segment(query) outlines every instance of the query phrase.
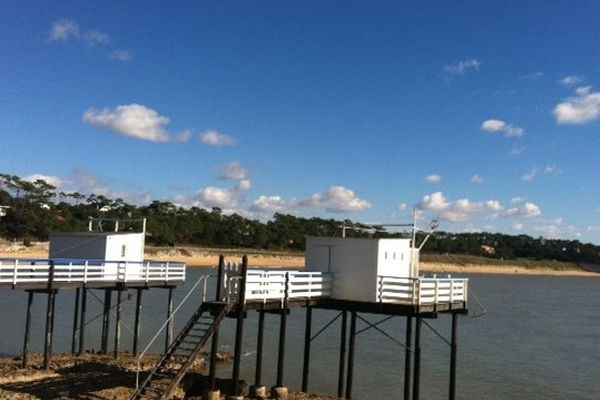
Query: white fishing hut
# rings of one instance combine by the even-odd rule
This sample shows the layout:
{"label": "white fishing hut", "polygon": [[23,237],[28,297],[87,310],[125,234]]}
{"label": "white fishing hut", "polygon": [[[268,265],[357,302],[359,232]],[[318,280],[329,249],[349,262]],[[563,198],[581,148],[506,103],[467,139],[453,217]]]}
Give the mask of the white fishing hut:
{"label": "white fishing hut", "polygon": [[145,220],[142,220],[141,232],[121,231],[117,220],[110,220],[114,225],[113,229],[107,232],[101,231],[94,231],[94,222],[99,223],[101,229],[101,223],[107,220],[90,220],[88,231],[82,232],[58,233],[50,236],[49,257],[53,259],[68,259],[102,261],[104,268],[104,274],[107,279],[115,277],[119,265],[126,262],[126,275],[133,275],[139,274],[144,257],[145,235]]}
{"label": "white fishing hut", "polygon": [[333,278],[333,284],[331,298],[342,300],[373,302],[378,302],[378,277],[384,276],[402,278],[416,277],[417,273],[416,268],[411,268],[411,258],[419,249],[411,249],[411,239],[338,238],[330,237],[308,237],[306,248],[306,270],[311,271],[317,271],[331,274]]}

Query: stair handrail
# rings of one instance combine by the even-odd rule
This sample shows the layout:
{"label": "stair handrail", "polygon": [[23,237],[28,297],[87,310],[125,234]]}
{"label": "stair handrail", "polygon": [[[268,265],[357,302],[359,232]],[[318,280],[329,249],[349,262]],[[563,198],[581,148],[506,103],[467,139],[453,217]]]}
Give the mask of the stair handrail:
{"label": "stair handrail", "polygon": [[205,302],[206,298],[207,282],[211,275],[207,274],[200,277],[194,285],[182,300],[177,306],[169,318],[167,318],[163,324],[159,329],[154,336],[140,354],[137,359],[136,384],[136,391],[139,390],[139,378],[141,362],[142,357],[144,356],[154,342],[173,318],[181,307],[187,300],[202,281],[204,282],[203,289],[203,293],[202,302]]}

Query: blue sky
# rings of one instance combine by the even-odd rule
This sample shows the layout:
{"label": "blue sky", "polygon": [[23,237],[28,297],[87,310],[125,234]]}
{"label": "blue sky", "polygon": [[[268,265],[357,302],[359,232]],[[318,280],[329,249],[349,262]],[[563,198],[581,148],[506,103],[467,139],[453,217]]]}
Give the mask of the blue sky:
{"label": "blue sky", "polygon": [[177,2],[69,2],[5,1],[0,6],[0,171],[32,178],[42,175],[63,190],[102,194],[138,203],[159,199],[183,205],[216,206],[254,218],[267,219],[275,212],[383,223],[407,222],[415,205],[423,219],[440,218],[443,230],[500,232],[566,238],[600,243],[600,187],[599,183],[600,117],[600,8],[594,1],[420,2]]}

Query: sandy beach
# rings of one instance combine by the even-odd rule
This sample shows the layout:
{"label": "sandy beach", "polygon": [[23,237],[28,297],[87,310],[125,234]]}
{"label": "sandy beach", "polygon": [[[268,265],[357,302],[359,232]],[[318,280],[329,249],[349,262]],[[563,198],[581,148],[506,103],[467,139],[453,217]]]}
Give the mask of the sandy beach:
{"label": "sandy beach", "polygon": [[[299,269],[304,268],[304,256],[301,252],[291,253],[250,249],[227,249],[184,247],[169,248],[161,247],[146,247],[145,259],[149,260],[185,262],[189,267],[216,267],[220,254],[225,255],[227,262],[240,262],[244,255],[248,256],[250,268],[280,268]],[[449,262],[420,262],[420,269],[422,273],[431,274],[463,274],[467,273],[486,274],[533,275],[562,276],[600,277],[600,273],[585,271],[581,269],[558,269],[535,267],[528,267],[506,264],[501,265],[487,264],[464,264]],[[48,243],[41,243],[28,247],[18,244],[0,243],[0,258],[48,258]]]}

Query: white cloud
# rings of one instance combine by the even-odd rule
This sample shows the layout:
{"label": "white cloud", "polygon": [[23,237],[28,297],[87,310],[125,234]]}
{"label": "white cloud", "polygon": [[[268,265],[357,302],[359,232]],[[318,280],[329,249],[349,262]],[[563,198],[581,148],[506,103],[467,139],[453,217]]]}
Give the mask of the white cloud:
{"label": "white cloud", "polygon": [[231,163],[224,165],[220,167],[220,179],[229,180],[242,180],[247,179],[248,175],[248,171],[241,166],[239,162],[231,162]]}
{"label": "white cloud", "polygon": [[442,181],[442,177],[440,175],[436,174],[433,174],[426,177],[426,181],[429,183],[434,184],[438,183]]}
{"label": "white cloud", "polygon": [[482,123],[481,128],[484,131],[495,133],[502,133],[505,137],[510,138],[518,138],[524,136],[525,132],[523,128],[509,124],[504,121],[496,119],[488,119]]}
{"label": "white cloud", "polygon": [[407,209],[408,208],[408,204],[406,203],[400,203],[399,205],[398,203],[397,210],[399,211],[403,211]]}
{"label": "white cloud", "polygon": [[53,23],[51,29],[49,33],[49,39],[53,41],[66,41],[73,38],[78,38],[80,34],[80,29],[79,25],[76,21],[67,19],[63,19]]}
{"label": "white cloud", "polygon": [[95,30],[81,30],[81,29],[77,21],[68,19],[63,19],[53,23],[49,33],[49,40],[54,41],[61,41],[78,40],[90,46],[104,44],[108,44],[110,41],[110,36],[106,33]]}
{"label": "white cloud", "polygon": [[544,77],[545,73],[541,71],[535,71],[522,76],[521,75],[521,79],[526,80],[532,81],[536,81]]}
{"label": "white cloud", "polygon": [[304,207],[321,208],[329,212],[335,213],[361,211],[369,208],[372,206],[368,201],[358,198],[355,193],[351,190],[342,186],[332,186],[328,191],[314,194],[310,197],[299,202],[299,205]]}
{"label": "white cloud", "polygon": [[239,181],[237,186],[237,190],[242,191],[247,191],[251,189],[252,188],[252,184],[250,180],[248,179],[243,179]]}
{"label": "white cloud", "polygon": [[516,207],[508,209],[503,215],[504,217],[511,218],[522,217],[526,218],[530,218],[535,217],[541,215],[541,209],[535,204],[531,202],[527,202],[523,207],[519,208]]}
{"label": "white cloud", "polygon": [[191,139],[192,135],[192,131],[188,129],[178,133],[176,136],[177,141],[182,143],[186,143],[187,142]]}
{"label": "white cloud", "polygon": [[540,173],[542,173],[546,175],[552,175],[556,174],[560,172],[560,170],[557,166],[548,165],[542,168],[536,167],[533,168],[529,171],[524,174],[523,173],[522,179],[523,181],[530,182],[534,180]]}
{"label": "white cloud", "polygon": [[512,226],[512,230],[516,232],[518,232],[522,231],[524,226],[523,223],[514,223]]}
{"label": "white cloud", "polygon": [[508,154],[511,156],[518,156],[523,154],[525,150],[523,147],[513,147],[509,152]]}
{"label": "white cloud", "polygon": [[587,229],[588,232],[600,232],[600,226],[588,226]]}
{"label": "white cloud", "polygon": [[573,75],[569,75],[562,78],[559,82],[562,84],[566,86],[573,86],[578,84],[584,81],[584,78],[581,76]]}
{"label": "white cloud", "polygon": [[113,109],[106,108],[102,110],[90,109],[84,113],[83,120],[87,123],[96,126],[108,129],[124,136],[137,139],[158,142],[164,142],[170,140],[170,136],[163,127],[169,123],[169,118],[158,114],[155,110],[139,104],[120,105]]}
{"label": "white cloud", "polygon": [[558,124],[585,124],[591,122],[600,118],[600,92],[592,92],[591,87],[577,88],[575,95],[564,100],[555,107],[553,113]]}
{"label": "white cloud", "polygon": [[524,174],[523,173],[522,180],[525,181],[529,182],[533,181],[539,172],[539,168],[534,168],[532,169]]}
{"label": "white cloud", "polygon": [[23,177],[23,180],[34,183],[37,180],[42,180],[60,190],[61,190],[68,181],[64,181],[64,180],[56,176],[45,175],[41,174],[34,174]]}
{"label": "white cloud", "polygon": [[472,183],[476,184],[480,184],[484,182],[484,178],[481,176],[477,174],[473,175],[470,181]]}
{"label": "white cloud", "polygon": [[442,192],[436,192],[429,195],[424,196],[422,201],[416,206],[422,211],[428,211],[436,213],[439,218],[453,222],[464,222],[469,220],[472,215],[480,213],[494,213],[504,209],[498,200],[491,200],[479,202],[473,202],[468,199],[460,199],[453,202],[448,201]]}
{"label": "white cloud", "polygon": [[460,61],[454,64],[445,65],[443,70],[447,75],[455,76],[462,75],[471,69],[478,70],[481,64],[480,60],[474,59],[469,59],[467,60]]}
{"label": "white cloud", "polygon": [[510,204],[517,204],[522,202],[525,200],[522,197],[518,196],[517,197],[513,197],[510,201]]}
{"label": "white cloud", "polygon": [[207,145],[216,147],[231,146],[235,145],[235,140],[230,135],[224,134],[214,130],[206,130],[201,136],[201,142]]}
{"label": "white cloud", "polygon": [[233,190],[210,186],[203,189],[198,193],[198,197],[202,204],[208,208],[217,207],[223,209],[236,209],[240,202],[239,194]]}
{"label": "white cloud", "polygon": [[559,224],[550,223],[550,224],[535,226],[533,229],[544,237],[552,239],[564,239],[568,237],[574,237],[578,238],[581,237],[581,233],[572,225],[567,226],[563,226]]}
{"label": "white cloud", "polygon": [[284,213],[290,212],[291,208],[294,208],[289,203],[279,196],[261,196],[254,201],[250,208],[251,211],[270,216],[275,213]]}
{"label": "white cloud", "polygon": [[133,58],[131,51],[127,50],[114,50],[108,54],[108,57],[115,60],[126,62],[131,61]]}

